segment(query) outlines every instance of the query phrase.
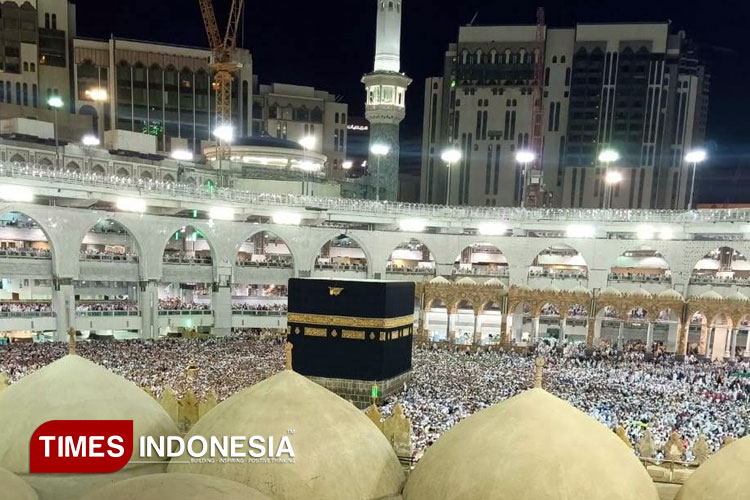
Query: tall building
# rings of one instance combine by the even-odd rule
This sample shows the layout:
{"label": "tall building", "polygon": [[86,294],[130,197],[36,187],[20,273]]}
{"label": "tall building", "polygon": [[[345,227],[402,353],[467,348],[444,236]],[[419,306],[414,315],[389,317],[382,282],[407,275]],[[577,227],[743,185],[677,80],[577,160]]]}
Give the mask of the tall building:
{"label": "tall building", "polygon": [[[400,71],[400,47],[402,0],[377,0],[377,10],[376,48],[373,72],[362,77],[366,90],[366,100],[365,115],[370,124],[370,152],[369,164],[375,167],[371,171],[371,182],[377,193],[375,197],[385,200],[396,200],[399,186],[399,125],[405,116],[405,92],[412,80]],[[382,154],[372,154],[372,145],[384,146]]]}
{"label": "tall building", "polygon": [[[671,35],[669,23],[647,23],[639,24],[579,24],[572,28],[544,28],[543,144],[541,185],[543,205],[562,207],[603,207],[607,167],[620,173],[623,179],[611,188],[611,206],[615,208],[685,208],[689,198],[691,165],[683,159],[689,148],[702,145],[705,135],[709,82],[704,65],[684,31]],[[451,43],[445,57],[443,76],[426,79],[423,138],[421,200],[430,203],[444,203],[450,173],[450,204],[492,206],[519,206],[525,176],[515,157],[517,150],[529,147],[532,131],[534,67],[539,54],[535,25],[525,26],[461,26],[457,43]],[[452,145],[462,149],[462,159],[450,169],[440,161],[440,151]],[[621,158],[609,165],[602,165],[597,158],[604,149],[615,149]]]}
{"label": "tall building", "polygon": [[293,141],[299,143],[303,137],[314,137],[312,151],[324,154],[327,158],[326,173],[337,178],[344,177],[344,164],[347,152],[347,139],[348,105],[340,101],[340,97],[312,87],[276,83],[269,85],[258,85],[254,91],[252,135],[257,137],[264,135]]}

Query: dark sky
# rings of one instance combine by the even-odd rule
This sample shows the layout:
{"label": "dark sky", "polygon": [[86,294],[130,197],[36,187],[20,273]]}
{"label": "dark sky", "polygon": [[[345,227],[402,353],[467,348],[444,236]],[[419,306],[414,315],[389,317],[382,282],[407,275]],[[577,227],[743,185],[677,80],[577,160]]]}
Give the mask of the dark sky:
{"label": "dark sky", "polygon": [[[750,1],[726,0],[693,2],[682,0],[629,0],[620,2],[601,0],[540,1],[545,8],[548,26],[572,26],[577,22],[603,22],[672,21],[672,31],[684,30],[704,49],[710,65],[711,79],[708,138],[711,161],[702,171],[698,199],[706,202],[750,201],[750,167],[750,146],[747,133],[750,114],[750,53],[745,48],[750,22]],[[243,46],[253,51],[254,73],[259,75],[261,83],[280,82],[314,86],[342,96],[349,103],[351,115],[362,115],[364,92],[360,80],[361,75],[371,70],[374,51],[375,0],[274,0],[246,0]],[[420,145],[424,78],[441,74],[443,55],[449,42],[456,40],[459,25],[467,24],[478,11],[476,24],[530,24],[535,22],[535,3],[517,0],[404,0],[402,51],[402,70],[414,79],[407,98],[407,117],[403,125],[402,163],[409,169],[418,168]],[[112,32],[115,36],[198,46],[207,46],[198,0],[135,0],[104,2],[97,0],[74,0],[78,8],[78,35],[106,39]],[[224,24],[230,0],[213,0],[219,23]]]}

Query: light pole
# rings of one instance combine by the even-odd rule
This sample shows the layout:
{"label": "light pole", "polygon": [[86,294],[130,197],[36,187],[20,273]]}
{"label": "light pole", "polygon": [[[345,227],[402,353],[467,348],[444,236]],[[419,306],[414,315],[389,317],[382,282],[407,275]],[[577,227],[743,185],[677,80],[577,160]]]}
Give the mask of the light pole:
{"label": "light pole", "polygon": [[692,164],[691,184],[689,202],[687,208],[688,210],[692,210],[693,200],[694,196],[695,178],[698,163],[705,161],[707,154],[705,150],[701,149],[697,149],[691,151],[686,154],[685,159],[688,162]]}
{"label": "light pole", "polygon": [[58,134],[58,109],[63,107],[64,104],[62,99],[58,96],[51,96],[47,101],[48,106],[52,107],[54,111],[54,136],[55,142],[56,162],[56,166],[59,170],[60,166],[59,143]]}
{"label": "light pole", "polygon": [[89,155],[89,170],[92,166],[92,153],[91,149],[99,145],[100,141],[97,136],[92,134],[88,134],[83,136],[81,141]]}
{"label": "light pole", "polygon": [[608,209],[611,208],[612,198],[612,186],[619,183],[624,179],[621,173],[617,171],[611,171],[606,174],[605,181],[607,187],[606,190],[606,204],[604,208]]}
{"label": "light pole", "polygon": [[370,149],[371,153],[377,157],[376,172],[376,201],[380,201],[380,163],[381,157],[388,155],[391,149],[389,145],[381,143],[377,143],[372,145]]}
{"label": "light pole", "polygon": [[520,207],[523,209],[525,206],[526,184],[526,180],[527,170],[528,165],[536,159],[536,155],[533,151],[527,150],[520,150],[515,154],[515,158],[518,163],[522,165],[521,186],[521,196]]}
{"label": "light pole", "polygon": [[303,147],[303,160],[301,164],[302,186],[302,195],[305,195],[305,172],[312,172],[313,169],[307,159],[307,154],[308,150],[312,150],[316,144],[316,137],[312,135],[308,135],[303,137],[299,140],[299,144]]}
{"label": "light pole", "polygon": [[450,192],[451,175],[451,171],[452,165],[461,160],[462,154],[460,150],[456,148],[450,148],[443,151],[441,155],[441,160],[446,163],[447,169],[446,196],[446,206],[449,206]]}
{"label": "light pole", "polygon": [[608,199],[609,195],[610,185],[607,179],[609,175],[609,168],[610,164],[619,160],[620,156],[618,152],[612,149],[604,149],[598,156],[598,162],[605,164],[605,190],[604,194],[602,198],[602,208],[608,208]]}
{"label": "light pole", "polygon": [[224,187],[224,182],[222,164],[223,148],[217,147],[223,143],[228,145],[233,141],[234,133],[233,127],[230,125],[221,125],[214,129],[213,135],[219,140],[219,145],[217,145],[216,150],[219,161],[219,187]]}
{"label": "light pole", "polygon": [[178,167],[176,175],[176,182],[181,182],[184,169],[181,163],[183,161],[193,162],[193,154],[191,151],[183,149],[176,149],[171,152],[171,158],[178,162]]}

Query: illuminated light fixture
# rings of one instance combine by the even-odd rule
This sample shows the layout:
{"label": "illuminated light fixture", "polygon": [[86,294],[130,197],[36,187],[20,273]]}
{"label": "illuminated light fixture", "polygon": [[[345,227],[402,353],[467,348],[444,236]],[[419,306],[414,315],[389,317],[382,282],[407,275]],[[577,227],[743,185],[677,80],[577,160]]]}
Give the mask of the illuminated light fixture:
{"label": "illuminated light fixture", "polygon": [[232,143],[234,136],[234,128],[230,125],[222,125],[213,130],[213,134],[216,138],[226,143]]}
{"label": "illuminated light fixture", "polygon": [[637,238],[643,240],[653,239],[655,231],[653,227],[647,226],[641,226],[637,228],[636,233]]}
{"label": "illuminated light fixture", "polygon": [[315,163],[311,161],[303,161],[299,162],[299,169],[309,172],[311,172],[316,171],[320,169],[320,165]]}
{"label": "illuminated light fixture", "polygon": [[102,88],[93,88],[91,89],[87,89],[84,93],[90,100],[99,102],[100,101],[106,101],[108,98],[108,94],[106,90]]}
{"label": "illuminated light fixture", "polygon": [[34,199],[34,193],[29,187],[3,184],[0,187],[0,199],[11,202],[32,202]]}
{"label": "illuminated light fixture", "polygon": [[611,171],[606,174],[605,180],[607,184],[616,184],[622,182],[623,178],[622,174],[619,172],[615,171]]}
{"label": "illuminated light fixture", "polygon": [[425,230],[426,226],[426,221],[419,219],[404,219],[399,222],[399,226],[402,231],[409,232],[421,232]]}
{"label": "illuminated light fixture", "polygon": [[47,100],[47,104],[51,107],[54,108],[62,108],[64,104],[63,100],[58,96],[52,96]]}
{"label": "illuminated light fixture", "polygon": [[659,233],[659,238],[663,240],[669,240],[673,239],[674,235],[672,229],[667,227],[668,228],[663,228]]}
{"label": "illuminated light fixture", "polygon": [[515,153],[515,158],[517,162],[523,164],[527,164],[533,162],[536,158],[536,154],[532,151],[526,150],[522,150]]}
{"label": "illuminated light fixture", "polygon": [[117,200],[116,204],[116,208],[121,211],[142,213],[146,211],[147,206],[145,201],[141,198],[123,197]]}
{"label": "illuminated light fixture", "polygon": [[212,207],[209,211],[209,218],[217,220],[234,220],[235,211],[233,208],[227,207]]}
{"label": "illuminated light fixture", "polygon": [[183,149],[176,149],[171,152],[171,158],[175,160],[182,161],[193,161],[193,154],[191,151]]}
{"label": "illuminated light fixture", "polygon": [[377,156],[383,156],[388,155],[391,149],[389,145],[381,143],[376,143],[371,146],[370,151],[373,154]]}
{"label": "illuminated light fixture", "polygon": [[97,146],[101,143],[100,142],[99,138],[91,134],[88,134],[82,137],[82,144],[86,146]]}
{"label": "illuminated light fixture", "polygon": [[272,220],[275,224],[290,225],[298,225],[301,223],[302,217],[299,213],[285,212],[279,212],[272,215]]}
{"label": "illuminated light fixture", "polygon": [[457,162],[461,159],[462,155],[461,151],[455,148],[451,148],[446,150],[442,152],[441,157],[442,161],[449,164],[453,164]]}
{"label": "illuminated light fixture", "polygon": [[488,222],[479,224],[478,229],[479,234],[487,236],[492,236],[503,235],[507,231],[507,227],[504,223],[496,222]]}
{"label": "illuminated light fixture", "polygon": [[603,163],[611,163],[619,160],[620,156],[618,152],[611,149],[607,149],[600,152],[598,156],[598,160]]}
{"label": "illuminated light fixture", "polygon": [[691,151],[686,154],[685,159],[688,163],[700,163],[706,160],[707,154],[705,150],[701,149],[697,149]]}
{"label": "illuminated light fixture", "polygon": [[593,238],[595,235],[596,229],[594,226],[584,225],[570,225],[566,230],[566,236],[570,238]]}
{"label": "illuminated light fixture", "polygon": [[348,170],[352,168],[353,164],[353,162],[351,161],[345,161],[342,163],[342,167],[344,170]]}
{"label": "illuminated light fixture", "polygon": [[315,136],[310,135],[306,136],[305,136],[299,140],[299,144],[306,150],[310,150],[314,148],[317,142]]}

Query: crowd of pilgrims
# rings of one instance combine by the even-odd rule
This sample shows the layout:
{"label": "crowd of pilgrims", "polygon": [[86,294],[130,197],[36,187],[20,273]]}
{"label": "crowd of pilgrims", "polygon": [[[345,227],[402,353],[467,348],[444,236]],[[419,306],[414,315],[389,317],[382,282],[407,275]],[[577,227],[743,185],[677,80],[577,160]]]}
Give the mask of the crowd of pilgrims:
{"label": "crowd of pilgrims", "polygon": [[137,302],[124,300],[119,300],[117,301],[99,301],[81,302],[76,305],[76,312],[95,312],[126,311],[138,311],[138,306]]}
{"label": "crowd of pilgrims", "polygon": [[[555,349],[541,345],[534,354],[481,350],[474,352],[458,345],[449,350],[432,347],[414,347],[413,374],[404,391],[380,402],[382,412],[388,416],[396,402],[403,402],[406,416],[412,419],[414,459],[418,460],[427,448],[447,429],[476,412],[525,390],[532,385],[535,358],[545,356],[544,388],[595,418],[612,429],[622,425],[634,443],[648,427],[658,445],[664,444],[673,430],[679,432],[689,448],[702,432],[715,451],[726,436],[741,437],[747,433],[750,380],[742,375],[750,372],[748,361],[710,362],[689,357],[683,362],[660,352],[654,359],[646,359],[641,351],[621,352],[598,350],[588,358],[579,346],[570,345]],[[220,401],[280,370],[284,367],[283,337],[273,330],[246,330],[222,339],[194,340],[179,339],[78,342],[77,353],[160,395],[165,387],[172,387],[179,396],[191,388],[200,399],[213,387]],[[0,372],[7,372],[12,382],[65,355],[69,348],[64,342],[0,345]],[[190,365],[198,368],[198,379],[189,381],[185,372]]]}
{"label": "crowd of pilgrims", "polygon": [[51,304],[50,302],[0,302],[0,313],[44,313],[52,311]]}

